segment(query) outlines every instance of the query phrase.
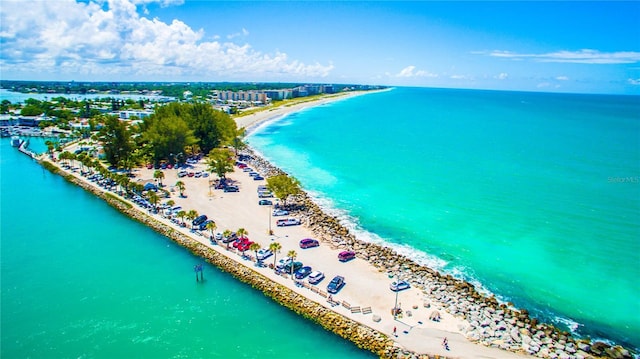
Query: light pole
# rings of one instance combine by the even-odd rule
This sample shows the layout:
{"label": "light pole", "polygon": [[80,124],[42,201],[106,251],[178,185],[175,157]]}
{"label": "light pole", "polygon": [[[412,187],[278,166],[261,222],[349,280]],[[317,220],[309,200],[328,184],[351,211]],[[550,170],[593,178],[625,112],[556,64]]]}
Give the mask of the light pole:
{"label": "light pole", "polygon": [[273,235],[272,227],[271,226],[272,212],[273,206],[271,205],[267,208],[269,208],[269,216],[268,231],[269,235]]}

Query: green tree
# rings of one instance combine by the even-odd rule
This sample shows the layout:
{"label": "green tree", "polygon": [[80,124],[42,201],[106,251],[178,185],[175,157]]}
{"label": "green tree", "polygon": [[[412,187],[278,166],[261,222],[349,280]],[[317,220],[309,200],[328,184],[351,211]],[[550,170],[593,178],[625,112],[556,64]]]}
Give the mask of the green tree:
{"label": "green tree", "polygon": [[233,162],[231,158],[228,150],[224,149],[215,149],[210,152],[207,160],[208,172],[215,172],[219,178],[225,178],[225,174],[234,170],[233,166]]}
{"label": "green tree", "polygon": [[293,280],[294,278],[293,276],[294,272],[294,267],[293,262],[294,264],[296,257],[297,259],[297,254],[295,250],[289,250],[287,254],[288,257],[291,258],[291,266],[290,264],[291,270],[291,274]]}
{"label": "green tree", "polygon": [[177,215],[178,218],[181,218],[182,223],[183,227],[185,225],[184,221],[184,217],[185,219],[187,213],[183,210],[179,210],[181,211],[178,211],[176,215]]}
{"label": "green tree", "polygon": [[273,252],[274,256],[274,263],[273,265],[275,269],[276,263],[277,254],[281,252],[280,251],[282,247],[280,243],[276,242],[272,242],[269,246],[269,250],[270,250]]}
{"label": "green tree", "polygon": [[[192,209],[187,212],[186,217],[189,221],[193,221],[194,219],[198,217],[198,215],[199,215],[197,211]],[[192,231],[194,228],[193,223],[192,225]]]}
{"label": "green tree", "polygon": [[235,151],[235,155],[237,156],[239,151],[246,147],[246,145],[243,141],[242,138],[246,135],[246,131],[244,127],[241,128],[236,130],[233,137],[231,141],[231,145],[232,145]]}
{"label": "green tree", "polygon": [[[232,232],[228,229],[227,229],[223,232],[223,236],[225,239],[230,237],[232,234]],[[227,241],[227,245],[226,248],[229,249],[229,245],[230,243],[231,242]]]}
{"label": "green tree", "polygon": [[214,232],[217,228],[217,226],[215,222],[211,221],[206,224],[206,229],[210,231],[211,235],[211,238],[213,241],[214,237]]}
{"label": "green tree", "polygon": [[126,123],[113,116],[106,116],[104,126],[99,133],[99,138],[104,150],[106,159],[111,165],[118,166],[123,166],[134,151],[134,144],[131,138],[132,135],[128,128]]}
{"label": "green tree", "polygon": [[180,194],[180,197],[184,197],[184,195],[183,193],[185,189],[185,185],[184,182],[180,181],[177,181],[175,185],[178,189]]}
{"label": "green tree", "polygon": [[154,173],[153,177],[158,181],[160,187],[164,186],[163,185],[162,182],[162,178],[163,180],[165,176],[163,171],[159,170],[156,170]]}
{"label": "green tree", "polygon": [[266,184],[267,188],[273,192],[276,197],[280,199],[284,203],[286,203],[286,200],[289,196],[299,194],[301,190],[299,181],[296,178],[283,174],[278,175],[267,178]]}
{"label": "green tree", "polygon": [[244,238],[249,234],[247,230],[243,228],[239,228],[236,232],[236,235],[240,238]]}
{"label": "green tree", "polygon": [[143,132],[143,137],[149,146],[154,162],[169,158],[170,154],[175,154],[183,152],[186,146],[190,146],[197,141],[185,120],[174,115],[168,116],[153,115],[145,119],[141,129]]}
{"label": "green tree", "polygon": [[157,205],[159,201],[159,197],[157,193],[153,191],[148,191],[147,194],[147,198],[150,204],[151,203],[152,204],[154,213],[156,210],[157,212]]}
{"label": "green tree", "polygon": [[257,251],[261,249],[261,245],[259,243],[255,242],[254,242],[249,246],[249,250],[254,251],[254,252],[256,256],[256,263],[258,263],[258,256]]}

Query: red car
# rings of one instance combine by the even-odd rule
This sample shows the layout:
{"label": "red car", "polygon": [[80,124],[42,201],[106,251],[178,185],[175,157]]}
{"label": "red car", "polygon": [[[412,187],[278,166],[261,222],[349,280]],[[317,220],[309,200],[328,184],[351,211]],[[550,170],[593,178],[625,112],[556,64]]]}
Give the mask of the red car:
{"label": "red car", "polygon": [[306,239],[302,239],[299,243],[300,248],[304,249],[308,248],[317,247],[319,246],[319,242],[317,240],[309,238],[304,238]]}
{"label": "red car", "polygon": [[338,258],[341,262],[345,262],[351,260],[355,258],[355,252],[351,251],[343,251],[338,254]]}
{"label": "red car", "polygon": [[242,243],[238,245],[237,249],[241,251],[245,251],[249,250],[250,246],[255,242],[249,241],[247,238],[247,241]]}

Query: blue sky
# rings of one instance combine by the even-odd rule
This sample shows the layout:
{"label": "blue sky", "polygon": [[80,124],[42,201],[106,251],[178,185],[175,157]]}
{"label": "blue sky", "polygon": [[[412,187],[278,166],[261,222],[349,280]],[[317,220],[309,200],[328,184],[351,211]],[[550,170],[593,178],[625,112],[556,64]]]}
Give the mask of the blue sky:
{"label": "blue sky", "polygon": [[347,83],[482,89],[594,93],[640,94],[640,2],[502,2],[441,2],[355,1],[333,2],[267,2],[183,0],[136,0],[80,1],[72,0],[22,1],[2,0],[0,8],[1,79],[101,81],[237,81]]}

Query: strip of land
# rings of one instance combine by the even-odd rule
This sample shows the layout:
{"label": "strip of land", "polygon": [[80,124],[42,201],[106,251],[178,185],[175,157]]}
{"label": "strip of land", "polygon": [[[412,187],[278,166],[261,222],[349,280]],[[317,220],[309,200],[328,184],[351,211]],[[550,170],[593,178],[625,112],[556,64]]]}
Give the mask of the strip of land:
{"label": "strip of land", "polygon": [[[478,299],[478,306],[484,311],[496,313],[495,320],[480,323],[460,313],[470,312],[472,308],[452,309],[451,294],[452,288],[460,288],[476,295],[473,288],[435,273],[416,281],[416,273],[428,273],[428,269],[397,267],[391,272],[390,267],[373,264],[371,249],[375,250],[378,262],[396,263],[397,259],[375,247],[367,247],[368,252],[352,246],[358,258],[347,262],[339,262],[338,253],[351,245],[345,244],[344,237],[354,238],[348,232],[337,238],[335,230],[322,230],[331,227],[320,222],[306,210],[301,212],[292,212],[290,216],[303,220],[300,226],[278,227],[275,222],[283,217],[273,217],[273,206],[258,204],[257,189],[265,181],[256,181],[241,169],[237,168],[226,176],[239,187],[240,192],[225,192],[212,188],[213,177],[179,177],[176,169],[164,170],[163,182],[170,192],[172,200],[186,211],[193,209],[215,221],[217,228],[214,232],[233,231],[244,228],[251,240],[266,248],[273,242],[281,243],[282,251],[264,261],[273,264],[293,249],[297,252],[297,260],[324,273],[326,278],[317,285],[310,285],[305,279],[298,283],[289,275],[277,274],[272,268],[255,266],[254,254],[248,250],[244,255],[229,245],[211,240],[209,231],[195,231],[179,225],[161,213],[154,214],[123,198],[142,214],[151,217],[185,236],[192,238],[221,256],[234,261],[334,312],[388,336],[401,351],[419,355],[423,354],[462,358],[517,358],[528,357],[525,351],[530,345],[532,338],[540,332],[546,333],[545,345],[553,345],[558,341],[543,327],[526,327],[511,310],[493,300]],[[317,101],[264,111],[235,119],[239,126],[251,129],[262,123],[311,106],[317,106],[363,93],[353,93],[347,95],[321,99]],[[517,344],[505,344],[505,340],[494,340],[490,346],[479,344],[482,340],[469,329],[477,326],[501,333],[518,340]],[[264,160],[251,153],[254,159],[248,164],[265,176],[277,170]],[[326,285],[336,275],[344,276],[346,283],[343,289],[329,298]],[[141,168],[133,171],[137,183],[155,182],[152,169]],[[412,288],[399,292],[390,291],[389,284],[398,277],[409,280],[413,283]],[[320,247],[301,249],[299,243],[302,238],[314,238],[320,240]],[[78,180],[102,190],[78,172],[60,168]],[[207,171],[203,162],[192,165],[190,172]],[[184,197],[173,185],[179,180],[185,183]],[[394,317],[391,310],[396,306],[402,308],[402,315]],[[442,345],[446,337],[447,345]]]}

